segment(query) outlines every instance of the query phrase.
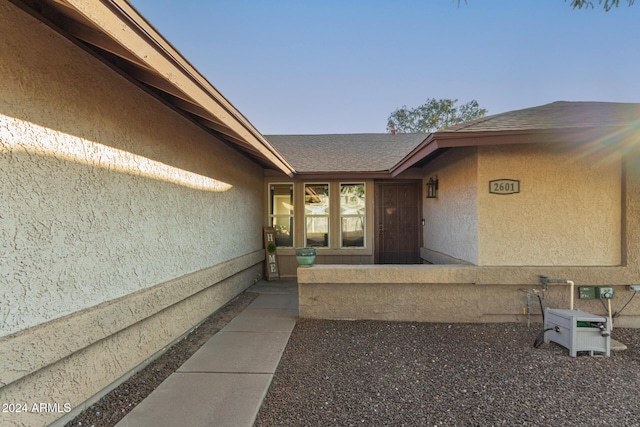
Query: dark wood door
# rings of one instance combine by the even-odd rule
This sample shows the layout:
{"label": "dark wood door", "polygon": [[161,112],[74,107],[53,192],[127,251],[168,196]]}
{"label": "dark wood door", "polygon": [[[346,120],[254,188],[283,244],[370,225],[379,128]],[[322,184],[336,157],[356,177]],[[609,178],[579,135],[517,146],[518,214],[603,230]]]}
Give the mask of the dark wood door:
{"label": "dark wood door", "polygon": [[376,184],[376,233],[375,262],[381,264],[420,264],[421,228],[421,203],[420,191],[421,187],[419,182],[382,182]]}

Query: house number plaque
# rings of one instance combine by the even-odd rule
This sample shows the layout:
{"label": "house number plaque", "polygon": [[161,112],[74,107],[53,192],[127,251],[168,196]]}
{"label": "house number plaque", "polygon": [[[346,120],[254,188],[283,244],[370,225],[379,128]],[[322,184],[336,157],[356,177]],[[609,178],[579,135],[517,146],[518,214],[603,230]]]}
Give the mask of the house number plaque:
{"label": "house number plaque", "polygon": [[266,277],[268,281],[279,278],[279,273],[277,257],[276,250],[275,231],[273,227],[264,227],[264,240],[266,257],[265,262]]}
{"label": "house number plaque", "polygon": [[519,193],[520,191],[520,180],[502,179],[497,180],[493,180],[489,181],[489,192],[493,194],[499,194],[503,195]]}

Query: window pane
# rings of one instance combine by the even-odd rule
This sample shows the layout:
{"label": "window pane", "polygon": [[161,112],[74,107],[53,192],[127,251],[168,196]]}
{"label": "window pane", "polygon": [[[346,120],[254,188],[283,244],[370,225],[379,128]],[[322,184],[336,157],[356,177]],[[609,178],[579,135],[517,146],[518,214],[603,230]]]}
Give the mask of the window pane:
{"label": "window pane", "polygon": [[329,188],[328,184],[309,184],[305,186],[305,215],[329,215]]}
{"label": "window pane", "polygon": [[366,212],[365,186],[363,182],[357,184],[341,184],[340,193],[341,233],[341,247],[353,248],[354,247],[365,247],[364,235]]}
{"label": "window pane", "polygon": [[272,225],[275,229],[276,247],[293,247],[293,217],[277,217],[273,218]]}
{"label": "window pane", "polygon": [[305,246],[310,247],[329,247],[329,184],[305,184]]}
{"label": "window pane", "polygon": [[271,184],[271,215],[293,215],[293,188],[292,184]]}
{"label": "window pane", "polygon": [[340,205],[341,215],[364,215],[365,211],[365,197],[364,184],[341,184]]}
{"label": "window pane", "polygon": [[364,217],[342,217],[342,240],[341,247],[364,247]]}
{"label": "window pane", "polygon": [[294,209],[293,204],[293,184],[270,184],[269,214],[271,226],[274,227],[276,234],[276,246],[281,247],[294,247],[293,237],[294,223],[293,213]]}
{"label": "window pane", "polygon": [[328,247],[329,218],[325,216],[323,217],[306,217],[306,247]]}

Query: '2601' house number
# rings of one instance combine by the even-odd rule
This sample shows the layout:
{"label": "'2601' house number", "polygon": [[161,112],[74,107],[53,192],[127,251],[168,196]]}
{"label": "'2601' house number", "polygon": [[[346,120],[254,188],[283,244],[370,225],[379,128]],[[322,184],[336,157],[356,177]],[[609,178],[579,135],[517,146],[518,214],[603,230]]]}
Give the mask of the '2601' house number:
{"label": "'2601' house number", "polygon": [[493,194],[501,194],[503,195],[519,193],[520,191],[520,180],[504,179],[495,180],[489,181],[489,192]]}

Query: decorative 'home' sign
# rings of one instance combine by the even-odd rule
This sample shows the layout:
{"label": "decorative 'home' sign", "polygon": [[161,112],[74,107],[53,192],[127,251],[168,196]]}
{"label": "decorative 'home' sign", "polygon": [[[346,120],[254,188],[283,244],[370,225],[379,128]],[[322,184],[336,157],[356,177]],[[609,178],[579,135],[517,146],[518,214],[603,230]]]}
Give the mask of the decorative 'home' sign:
{"label": "decorative 'home' sign", "polygon": [[266,272],[266,276],[267,280],[270,280],[279,278],[279,272],[277,259],[276,248],[275,231],[273,227],[264,227],[264,240],[266,256],[265,262]]}
{"label": "decorative 'home' sign", "polygon": [[504,179],[500,179],[498,180],[493,180],[489,181],[489,192],[493,194],[503,194],[501,195],[520,193],[520,180]]}

